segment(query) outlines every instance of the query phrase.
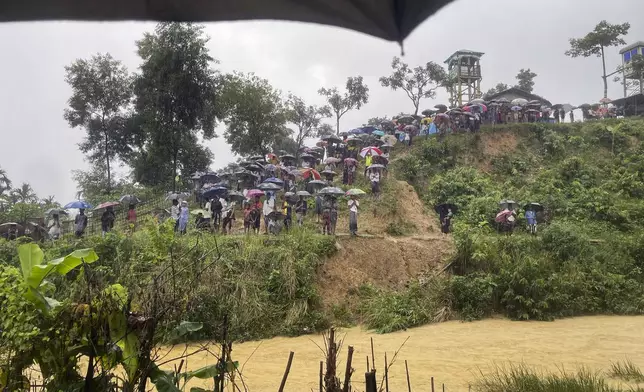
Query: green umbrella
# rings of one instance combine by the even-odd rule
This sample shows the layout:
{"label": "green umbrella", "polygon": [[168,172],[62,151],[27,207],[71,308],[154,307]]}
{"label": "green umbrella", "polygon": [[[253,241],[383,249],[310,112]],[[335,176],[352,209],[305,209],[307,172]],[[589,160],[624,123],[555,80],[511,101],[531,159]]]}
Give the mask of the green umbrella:
{"label": "green umbrella", "polygon": [[356,188],[348,190],[345,194],[347,196],[357,196],[367,194],[363,190]]}

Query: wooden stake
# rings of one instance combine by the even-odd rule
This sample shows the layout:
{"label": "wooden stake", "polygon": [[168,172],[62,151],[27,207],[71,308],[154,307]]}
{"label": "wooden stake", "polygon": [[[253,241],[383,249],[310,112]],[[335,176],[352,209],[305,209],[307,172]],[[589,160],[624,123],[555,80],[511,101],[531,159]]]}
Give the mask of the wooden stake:
{"label": "wooden stake", "polygon": [[375,372],[366,372],[365,375],[365,384],[366,392],[377,392],[377,385]]}
{"label": "wooden stake", "polygon": [[385,392],[389,392],[388,375],[388,364],[387,355],[385,351],[385,357],[384,355],[385,361],[384,369],[385,387]]}
{"label": "wooden stake", "polygon": [[352,365],[352,359],[354,351],[354,347],[349,345],[348,349],[347,364],[346,362],[345,376],[343,388],[343,392],[349,392],[350,384],[350,380],[353,372]]}
{"label": "wooden stake", "polygon": [[374,348],[373,337],[371,337],[371,352],[372,366],[374,371],[376,369],[376,365],[374,352]]}
{"label": "wooden stake", "polygon": [[293,350],[289,353],[289,357],[288,359],[286,368],[280,385],[278,392],[283,392],[285,387],[285,386],[292,363],[294,355],[294,354]]}
{"label": "wooden stake", "polygon": [[410,382],[410,378],[409,373],[407,360],[405,360],[406,375],[408,388],[408,392],[410,392],[412,391]]}
{"label": "wooden stake", "polygon": [[442,387],[442,391],[445,392],[445,385],[443,382]]}
{"label": "wooden stake", "polygon": [[431,377],[431,392],[435,392],[434,385],[434,379],[435,378]]}
{"label": "wooden stake", "polygon": [[324,366],[324,362],[322,361],[320,361],[319,378],[319,392],[323,392],[323,382]]}
{"label": "wooden stake", "polygon": [[366,358],[367,362],[367,372],[371,371],[370,370],[369,356],[367,354]]}

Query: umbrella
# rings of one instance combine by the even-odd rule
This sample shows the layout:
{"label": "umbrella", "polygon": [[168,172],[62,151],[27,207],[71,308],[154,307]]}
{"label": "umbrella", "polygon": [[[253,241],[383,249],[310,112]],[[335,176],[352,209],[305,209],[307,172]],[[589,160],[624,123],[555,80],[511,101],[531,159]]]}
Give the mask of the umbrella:
{"label": "umbrella", "polygon": [[273,164],[267,164],[264,168],[264,170],[268,171],[272,171],[276,170],[276,166]]}
{"label": "umbrella", "polygon": [[471,111],[473,106],[466,106],[462,108],[464,109],[463,110],[467,112],[470,112]]}
{"label": "umbrella", "polygon": [[248,159],[251,161],[263,161],[265,159],[264,156],[258,155],[254,155],[256,156],[252,156]]}
{"label": "umbrella", "polygon": [[353,189],[351,189],[346,192],[345,195],[348,196],[357,196],[366,194],[367,193],[362,190],[357,188]]}
{"label": "umbrella", "polygon": [[344,161],[345,164],[349,165],[353,165],[357,164],[357,160],[353,158],[345,158]]}
{"label": "umbrella", "polygon": [[320,173],[327,176],[333,176],[337,174],[334,171],[330,170],[324,170],[324,171]]}
{"label": "umbrella", "polygon": [[64,209],[52,208],[45,211],[45,216],[47,217],[55,215],[68,215],[68,214]]}
{"label": "umbrella", "polygon": [[219,197],[225,195],[228,191],[229,190],[225,187],[213,187],[203,192],[203,197],[209,199],[214,197],[219,196]]}
{"label": "umbrella", "polygon": [[217,173],[213,172],[209,172],[202,174],[203,175],[199,178],[203,181],[206,182],[210,181],[213,182],[219,181],[219,177]]}
{"label": "umbrella", "polygon": [[264,179],[264,183],[270,183],[275,184],[281,186],[283,186],[284,183],[283,180],[282,180],[278,178],[272,177],[265,180]]}
{"label": "umbrella", "polygon": [[372,135],[379,136],[384,136],[385,134],[384,132],[380,130],[377,130],[373,132]]}
{"label": "umbrella", "polygon": [[[389,147],[393,147],[393,145],[397,143],[398,139],[395,136],[391,135],[386,135],[382,137],[382,140],[388,145],[392,145]],[[383,145],[382,147],[384,147]]]}
{"label": "umbrella", "polygon": [[539,100],[532,100],[528,102],[528,105],[541,105],[541,101]]}
{"label": "umbrella", "polygon": [[365,157],[369,154],[370,155],[374,156],[375,155],[382,155],[382,151],[378,148],[373,146],[368,146],[370,147],[363,148],[360,152],[360,156]]}
{"label": "umbrella", "polygon": [[506,98],[498,98],[500,99],[496,99],[496,102],[503,104],[506,104],[511,102]]}
{"label": "umbrella", "polygon": [[512,211],[510,210],[505,210],[498,213],[495,218],[495,222],[501,223],[502,222],[506,220],[506,217],[512,215]]}
{"label": "umbrella", "polygon": [[471,118],[475,118],[476,116],[475,114],[471,113],[465,113],[463,114]]}
{"label": "umbrella", "polygon": [[413,116],[409,115],[405,115],[398,118],[397,117],[397,122],[400,124],[408,124],[412,123],[415,119]]}
{"label": "umbrella", "polygon": [[357,129],[353,129],[349,131],[348,132],[348,133],[354,135],[358,134],[362,134],[363,132],[364,131],[360,128],[355,128]]}
{"label": "umbrella", "polygon": [[315,157],[314,156],[310,154],[305,153],[300,155],[300,159],[315,159]]}
{"label": "umbrella", "polygon": [[94,210],[104,209],[105,208],[112,207],[120,205],[120,203],[119,202],[115,202],[109,201],[111,202],[105,202],[98,205]]}
{"label": "umbrella", "polygon": [[385,150],[387,150],[393,148],[394,146],[390,144],[382,144],[384,145],[380,146],[380,149],[384,151]]}
{"label": "umbrella", "polygon": [[329,157],[323,162],[326,164],[332,164],[341,162],[341,159],[333,157]]}
{"label": "umbrella", "polygon": [[124,195],[118,200],[123,204],[136,204],[142,201],[137,197],[134,195]]}
{"label": "umbrella", "polygon": [[190,214],[197,215],[200,213],[205,216],[209,216],[210,214],[209,212],[203,209],[195,209],[190,211]]}
{"label": "umbrella", "polygon": [[440,215],[442,215],[447,214],[448,210],[451,210],[453,214],[457,213],[458,209],[456,205],[449,203],[441,203],[443,204],[439,204],[434,207],[435,211]]}
{"label": "umbrella", "polygon": [[264,192],[258,189],[251,189],[246,193],[246,197],[250,199],[258,196],[263,196],[264,194]]}
{"label": "umbrella", "polygon": [[427,109],[421,112],[424,116],[429,116],[433,115],[436,111],[431,109]]}
{"label": "umbrella", "polygon": [[0,225],[0,232],[7,232],[12,226],[16,226],[16,229],[19,230],[19,231],[24,229],[25,228],[21,225],[17,223],[13,222],[9,222],[1,224]]}
{"label": "umbrella", "polygon": [[498,203],[503,207],[504,206],[509,209],[513,209],[517,207],[516,206],[512,206],[518,204],[513,200],[509,200],[503,200]]}
{"label": "umbrella", "polygon": [[285,192],[284,195],[285,198],[291,198],[295,197],[295,194],[292,192]]}
{"label": "umbrella", "polygon": [[63,208],[66,209],[74,208],[77,209],[91,209],[92,205],[84,201],[78,200],[66,204]]}
{"label": "umbrella", "polygon": [[345,192],[340,188],[336,187],[327,187],[320,190],[319,193],[325,195],[344,195]]}
{"label": "umbrella", "polygon": [[326,186],[327,184],[326,182],[319,179],[315,179],[317,180],[313,180],[308,183],[309,185],[320,186]]}
{"label": "umbrella", "polygon": [[326,135],[321,137],[321,140],[328,142],[329,143],[340,142],[343,140],[338,137],[334,135]]}
{"label": "umbrella", "polygon": [[525,105],[529,102],[525,99],[521,98],[518,98],[511,101],[511,103],[512,105],[519,106]]}
{"label": "umbrella", "polygon": [[603,104],[611,103],[613,101],[609,98],[601,98],[599,102]]}
{"label": "umbrella", "polygon": [[522,107],[520,106],[512,106],[511,109],[513,111],[518,111],[522,110]]}
{"label": "umbrella", "polygon": [[528,210],[541,211],[544,209],[542,205],[539,203],[533,202],[523,206],[524,210]]}
{"label": "umbrella", "polygon": [[362,142],[361,141],[361,139],[355,137],[353,138],[348,138],[347,140],[347,144],[356,143]]}
{"label": "umbrella", "polygon": [[418,131],[418,127],[417,127],[413,125],[407,125],[404,127],[404,131],[408,133],[416,133],[414,132]]}
{"label": "umbrella", "polygon": [[267,182],[264,182],[258,186],[258,190],[259,189],[263,191],[277,191],[282,189],[282,187],[276,184]]}
{"label": "umbrella", "polygon": [[552,109],[562,109],[563,107],[563,105],[561,104],[556,104],[552,106]]}
{"label": "umbrella", "polygon": [[577,108],[568,103],[564,104],[563,103],[562,107],[564,110],[564,111],[568,112],[573,110]]}
{"label": "umbrella", "polygon": [[166,197],[166,200],[177,200],[189,197],[191,195],[188,193],[179,193],[169,192]]}
{"label": "umbrella", "polygon": [[244,200],[244,198],[243,194],[237,191],[229,191],[227,195],[227,197],[231,199]]}
{"label": "umbrella", "polygon": [[536,113],[537,113],[540,111],[536,109],[528,109],[527,112]]}
{"label": "umbrella", "polygon": [[482,98],[478,98],[473,100],[470,102],[470,105],[483,104],[485,103],[485,100],[481,99]]}
{"label": "umbrella", "polygon": [[295,194],[298,196],[307,197],[311,197],[311,194],[309,192],[305,191],[299,191]]}
{"label": "umbrella", "polygon": [[433,107],[442,111],[447,111],[447,109],[448,109],[446,105],[442,104],[438,104]]}
{"label": "umbrella", "polygon": [[325,141],[321,140],[321,141],[316,142],[316,146],[321,147],[325,147],[329,144]]}
{"label": "umbrella", "polygon": [[284,160],[292,160],[296,158],[292,155],[288,154],[285,154],[281,156],[281,159]]}
{"label": "umbrella", "polygon": [[320,173],[316,170],[312,168],[308,168],[306,169],[301,169],[300,172],[303,178],[306,179],[312,176],[313,180],[320,180]]}
{"label": "umbrella", "polygon": [[435,116],[438,118],[449,118],[449,115],[445,113],[440,113]]}
{"label": "umbrella", "polygon": [[381,164],[373,164],[369,166],[368,169],[381,169],[385,168],[385,166]]}

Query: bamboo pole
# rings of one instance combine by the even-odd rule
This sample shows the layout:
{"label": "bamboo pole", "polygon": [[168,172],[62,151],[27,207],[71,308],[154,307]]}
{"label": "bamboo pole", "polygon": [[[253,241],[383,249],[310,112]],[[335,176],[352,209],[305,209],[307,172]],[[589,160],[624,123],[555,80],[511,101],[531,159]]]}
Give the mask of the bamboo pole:
{"label": "bamboo pole", "polygon": [[287,363],[287,364],[278,392],[283,392],[285,387],[286,382],[289,374],[293,359],[294,355],[294,354],[293,350],[289,353],[289,357]]}
{"label": "bamboo pole", "polygon": [[371,342],[371,356],[372,362],[371,360],[373,370],[377,369],[376,368],[376,365],[374,351],[374,347],[373,338],[372,336],[370,340]]}
{"label": "bamboo pole", "polygon": [[378,392],[377,389],[376,377],[375,372],[366,372],[365,375],[365,384],[366,392]]}
{"label": "bamboo pole", "polygon": [[345,376],[343,388],[343,392],[349,392],[350,384],[350,380],[353,372],[352,365],[352,359],[354,351],[354,347],[353,346],[349,346],[348,348],[347,363],[346,362]]}
{"label": "bamboo pole", "polygon": [[434,385],[434,379],[435,378],[431,377],[431,392],[435,392]]}
{"label": "bamboo pole", "polygon": [[410,378],[409,373],[407,360],[405,360],[406,375],[408,388],[408,392],[410,392],[412,391],[410,382]]}
{"label": "bamboo pole", "polygon": [[323,392],[324,387],[323,384],[324,365],[324,361],[320,361],[319,378],[319,392]]}
{"label": "bamboo pole", "polygon": [[385,351],[385,357],[384,355],[385,361],[384,369],[385,387],[385,392],[389,392],[388,373],[388,366],[387,355]]}
{"label": "bamboo pole", "polygon": [[367,354],[366,358],[367,364],[367,372],[371,371],[370,370],[369,356]]}

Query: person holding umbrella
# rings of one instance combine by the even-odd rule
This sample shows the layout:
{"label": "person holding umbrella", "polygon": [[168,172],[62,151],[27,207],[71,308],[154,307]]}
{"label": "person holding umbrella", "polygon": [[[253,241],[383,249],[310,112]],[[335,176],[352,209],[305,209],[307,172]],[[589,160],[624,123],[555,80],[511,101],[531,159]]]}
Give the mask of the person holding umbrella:
{"label": "person holding umbrella", "polygon": [[252,205],[251,212],[252,217],[254,218],[253,221],[253,225],[252,225],[255,233],[259,233],[261,224],[261,216],[263,208],[263,204],[261,200],[259,195],[257,195]]}
{"label": "person holding umbrella", "polygon": [[171,218],[175,221],[174,232],[178,231],[179,227],[179,221],[180,209],[178,199],[174,198],[172,201],[172,205],[170,210],[170,214]]}
{"label": "person holding umbrella", "polygon": [[303,225],[303,220],[306,215],[308,206],[307,202],[302,194],[300,194],[298,200],[295,205],[295,209],[298,227]]}
{"label": "person holding umbrella", "polygon": [[88,223],[88,218],[85,214],[85,209],[80,207],[79,212],[78,216],[77,214],[74,221],[75,225],[75,233],[76,237],[81,238],[83,235]]}
{"label": "person holding umbrella", "polygon": [[51,239],[54,240],[58,239],[62,233],[62,231],[58,213],[53,213],[52,216],[52,220],[49,226],[49,232],[48,232]]}
{"label": "person holding umbrella", "polygon": [[183,235],[184,234],[186,234],[187,230],[187,226],[189,217],[189,213],[188,204],[186,201],[182,201],[181,204],[180,213],[178,223],[179,232]]}
{"label": "person holding umbrella", "polygon": [[358,214],[359,202],[355,194],[351,194],[348,202],[349,212],[349,227],[351,236],[357,236],[358,224]]}
{"label": "person holding umbrella", "polygon": [[107,206],[101,217],[101,221],[102,235],[103,237],[113,228],[116,217],[112,206]]}
{"label": "person holding umbrella", "polygon": [[379,169],[369,169],[369,179],[371,183],[372,195],[373,193],[374,197],[378,198],[380,193],[380,174]]}
{"label": "person holding umbrella", "polygon": [[132,225],[136,225],[137,215],[136,216],[135,204],[130,204],[128,209],[127,218],[128,222]]}

